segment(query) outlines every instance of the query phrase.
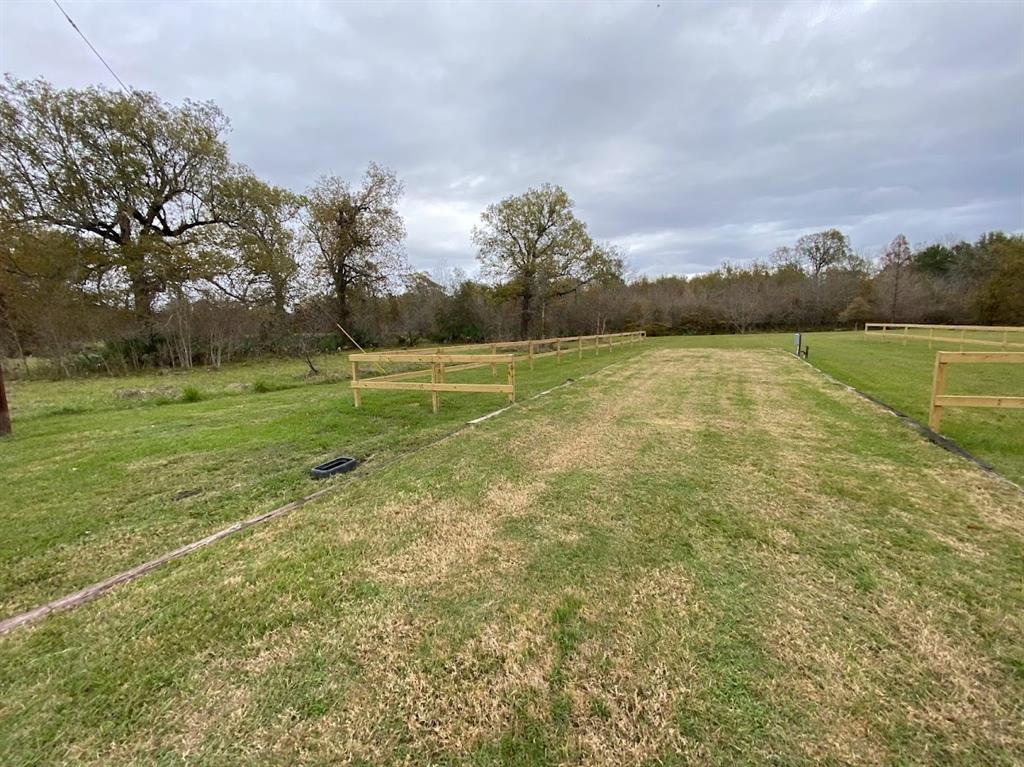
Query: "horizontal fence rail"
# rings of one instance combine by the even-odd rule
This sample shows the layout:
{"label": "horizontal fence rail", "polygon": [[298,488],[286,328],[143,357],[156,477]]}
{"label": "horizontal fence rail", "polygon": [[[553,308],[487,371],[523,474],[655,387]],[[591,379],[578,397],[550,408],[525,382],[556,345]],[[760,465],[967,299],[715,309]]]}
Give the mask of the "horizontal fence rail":
{"label": "horizontal fence rail", "polygon": [[[368,389],[430,391],[433,412],[438,412],[438,392],[506,394],[510,403],[515,402],[516,361],[527,361],[531,370],[536,359],[554,355],[560,363],[564,354],[575,354],[581,359],[587,351],[598,355],[603,350],[611,352],[615,346],[639,342],[647,338],[644,331],[621,333],[547,338],[522,341],[506,341],[435,348],[435,350],[417,349],[350,354],[351,382],[355,407],[361,407],[361,391]],[[492,376],[497,377],[497,365],[507,365],[507,384],[452,383],[445,380],[447,374],[482,367],[490,365]],[[360,377],[362,364],[374,364],[382,374],[367,378]],[[387,363],[404,366],[421,366],[417,369],[389,372],[383,367]],[[429,372],[432,378],[429,382],[405,380],[422,376]]]}
{"label": "horizontal fence rail", "polygon": [[[1016,326],[937,325],[933,324],[898,323],[865,323],[864,330],[865,337],[871,336],[884,340],[901,340],[904,345],[909,341],[927,341],[931,349],[935,343],[946,344],[957,344],[962,352],[964,345],[976,345],[997,346],[1004,349],[1024,349],[1024,327]],[[977,338],[975,334],[984,332],[989,334],[989,338]],[[1001,335],[1001,339],[994,339],[993,335]]]}
{"label": "horizontal fence rail", "polygon": [[948,373],[947,366],[953,364],[999,363],[1006,364],[1024,364],[1024,352],[955,352],[939,351],[936,355],[931,398],[929,410],[929,429],[939,432],[944,408],[950,407],[1024,408],[1024,396],[994,395],[949,395],[945,394]]}

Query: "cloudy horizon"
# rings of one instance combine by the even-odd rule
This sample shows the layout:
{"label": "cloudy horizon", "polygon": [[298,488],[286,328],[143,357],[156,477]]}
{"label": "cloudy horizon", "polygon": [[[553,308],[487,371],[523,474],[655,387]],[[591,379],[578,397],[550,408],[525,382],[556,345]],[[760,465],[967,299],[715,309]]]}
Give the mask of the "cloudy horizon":
{"label": "cloudy horizon", "polygon": [[[691,274],[761,258],[807,232],[838,226],[870,257],[901,231],[914,243],[956,236],[972,239],[987,230],[1024,231],[1024,3],[675,4],[550,4],[118,3],[63,2],[66,10],[125,83],[172,101],[213,99],[233,123],[227,139],[233,157],[270,182],[300,191],[324,173],[357,181],[371,160],[393,167],[407,187],[403,203],[409,260],[416,269],[477,271],[470,231],[486,205],[548,181],[567,189],[595,237],[620,246],[634,275]],[[0,70],[24,79],[43,77],[60,87],[118,86],[51,2],[0,3]]]}

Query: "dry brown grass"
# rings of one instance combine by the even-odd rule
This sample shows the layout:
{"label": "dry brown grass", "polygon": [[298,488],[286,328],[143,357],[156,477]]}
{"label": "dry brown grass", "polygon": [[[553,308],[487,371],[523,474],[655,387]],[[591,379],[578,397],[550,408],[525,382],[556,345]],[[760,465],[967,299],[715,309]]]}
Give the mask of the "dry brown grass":
{"label": "dry brown grass", "polygon": [[[209,735],[234,731],[252,712],[253,680],[312,651],[351,659],[355,672],[340,661],[330,678],[342,703],[319,717],[266,724],[248,744],[252,757],[284,759],[302,752],[330,762],[392,762],[400,742],[412,764],[464,757],[513,730],[524,715],[555,731],[552,702],[561,695],[571,701],[563,744],[566,764],[615,765],[655,762],[667,752],[698,762],[708,759],[707,744],[684,738],[676,723],[677,704],[700,695],[705,684],[687,617],[708,616],[715,608],[698,597],[688,568],[671,564],[642,571],[597,575],[578,592],[559,589],[503,603],[503,584],[521,577],[527,545],[502,534],[504,522],[530,513],[561,471],[587,470],[604,483],[606,503],[586,509],[588,522],[614,529],[611,519],[623,452],[645,445],[652,457],[638,471],[673,477],[708,429],[738,446],[756,437],[771,444],[775,477],[761,463],[730,471],[727,456],[718,467],[721,504],[730,514],[748,514],[762,525],[765,542],[753,554],[759,576],[771,582],[762,639],[779,672],[764,683],[778,699],[799,707],[818,732],[802,746],[808,760],[880,765],[893,760],[876,721],[887,706],[917,725],[958,738],[970,728],[1010,748],[1024,749],[1012,734],[1020,717],[1019,704],[1000,698],[993,662],[903,595],[895,574],[878,587],[875,619],[888,644],[880,652],[865,648],[855,630],[836,620],[861,602],[851,586],[815,564],[800,535],[820,527],[838,538],[857,531],[856,504],[818,491],[822,456],[829,448],[829,425],[812,419],[793,429],[793,387],[815,387],[853,407],[865,407],[855,396],[781,355],[761,352],[659,351],[607,373],[605,383],[582,390],[577,420],[568,427],[538,408],[507,437],[508,453],[528,465],[532,479],[523,485],[497,476],[481,500],[471,502],[428,486],[394,498],[374,509],[375,524],[357,532],[368,543],[366,559],[354,574],[415,597],[489,587],[503,608],[453,630],[405,602],[343,614],[335,625],[297,628],[254,641],[237,656],[210,665],[178,722],[176,741],[181,754],[197,754]],[[1013,516],[1023,510],[997,482],[966,466],[916,477],[881,463],[865,470],[874,481],[905,484],[909,508],[932,501],[923,487],[969,487],[969,503],[991,525],[1019,531]],[[566,592],[579,598],[590,631],[567,657],[561,657],[551,615]],[[909,674],[941,679],[945,696],[941,702],[888,701],[894,670],[903,664]],[[553,520],[542,520],[534,532],[545,542],[572,546],[581,535]],[[982,557],[980,547],[935,529],[964,556]],[[793,483],[785,496],[778,493],[778,475]],[[736,390],[763,395],[745,401]],[[407,542],[394,548],[395,535]]]}

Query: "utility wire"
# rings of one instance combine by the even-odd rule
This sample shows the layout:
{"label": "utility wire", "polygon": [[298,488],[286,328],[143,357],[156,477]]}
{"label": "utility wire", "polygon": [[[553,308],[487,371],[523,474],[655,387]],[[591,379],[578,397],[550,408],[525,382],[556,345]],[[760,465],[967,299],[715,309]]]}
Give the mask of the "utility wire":
{"label": "utility wire", "polygon": [[131,94],[130,90],[118,76],[111,67],[67,13],[57,0],[53,0],[53,2],[74,29],[115,79],[126,93]]}

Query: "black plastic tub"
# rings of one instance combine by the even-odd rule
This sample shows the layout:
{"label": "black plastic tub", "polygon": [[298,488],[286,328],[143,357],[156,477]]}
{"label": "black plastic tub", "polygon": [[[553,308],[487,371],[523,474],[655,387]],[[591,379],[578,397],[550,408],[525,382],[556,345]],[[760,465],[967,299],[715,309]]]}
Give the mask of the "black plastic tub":
{"label": "black plastic tub", "polygon": [[356,468],[358,464],[358,459],[351,457],[346,457],[342,456],[323,463],[313,468],[310,473],[311,478],[316,479],[323,479],[336,474],[349,472]]}

